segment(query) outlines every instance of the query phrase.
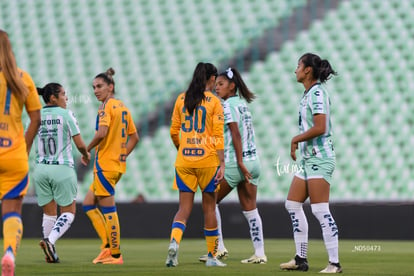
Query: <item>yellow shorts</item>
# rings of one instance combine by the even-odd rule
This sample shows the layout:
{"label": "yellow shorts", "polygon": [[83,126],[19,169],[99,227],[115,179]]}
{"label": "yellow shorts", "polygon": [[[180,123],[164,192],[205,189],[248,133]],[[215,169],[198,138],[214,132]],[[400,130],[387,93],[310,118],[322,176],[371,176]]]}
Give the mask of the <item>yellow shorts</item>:
{"label": "yellow shorts", "polygon": [[94,178],[92,183],[90,187],[90,190],[92,190],[95,196],[113,196],[115,193],[115,187],[117,183],[120,179],[122,175],[123,174],[119,172],[105,171],[97,171],[99,172],[94,172]]}
{"label": "yellow shorts", "polygon": [[173,188],[185,192],[196,192],[199,185],[202,192],[214,192],[220,187],[215,181],[215,177],[219,167],[196,168],[176,167],[175,172],[176,170],[176,175],[174,181]]}
{"label": "yellow shorts", "polygon": [[26,195],[29,184],[29,176],[28,178],[29,166],[28,161],[23,159],[17,159],[15,160],[9,160],[5,163],[3,159],[0,163],[0,199],[13,199],[22,196]]}

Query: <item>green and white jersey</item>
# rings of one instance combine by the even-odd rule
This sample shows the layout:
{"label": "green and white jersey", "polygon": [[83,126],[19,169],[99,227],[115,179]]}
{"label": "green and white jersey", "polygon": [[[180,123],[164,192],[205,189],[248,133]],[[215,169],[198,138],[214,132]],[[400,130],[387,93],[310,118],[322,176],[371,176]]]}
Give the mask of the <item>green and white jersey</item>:
{"label": "green and white jersey", "polygon": [[38,134],[35,140],[36,156],[36,163],[43,164],[66,165],[74,168],[74,162],[72,152],[71,138],[76,135],[80,134],[78,123],[74,115],[70,110],[55,106],[44,106],[41,111],[41,125],[38,131]]}
{"label": "green and white jersey", "polygon": [[252,121],[252,117],[250,112],[245,101],[237,95],[236,96],[230,97],[223,103],[225,125],[224,130],[225,147],[224,151],[225,159],[225,163],[226,167],[237,167],[237,160],[232,138],[231,132],[227,124],[234,122],[238,124],[238,128],[241,136],[242,149],[243,153],[243,161],[250,161],[258,159],[255,141],[255,135],[253,126]]}
{"label": "green and white jersey", "polygon": [[300,133],[303,133],[310,129],[314,125],[313,120],[313,115],[318,114],[326,114],[326,132],[323,134],[310,140],[299,143],[300,150],[303,158],[308,158],[312,156],[323,158],[333,158],[335,155],[332,139],[332,128],[330,116],[330,101],[328,93],[321,83],[316,83],[304,94],[300,102],[299,115],[299,127]]}

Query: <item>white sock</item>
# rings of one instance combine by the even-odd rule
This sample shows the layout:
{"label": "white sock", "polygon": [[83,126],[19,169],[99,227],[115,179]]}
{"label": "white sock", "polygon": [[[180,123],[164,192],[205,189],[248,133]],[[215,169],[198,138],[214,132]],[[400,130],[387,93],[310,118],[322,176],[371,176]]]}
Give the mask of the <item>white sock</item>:
{"label": "white sock", "polygon": [[308,240],[308,223],[304,212],[302,207],[303,203],[294,201],[286,200],[285,207],[289,213],[290,217],[292,221],[293,234],[295,243],[296,251],[296,255],[302,258],[307,258]]}
{"label": "white sock", "polygon": [[52,230],[53,227],[56,221],[57,217],[57,215],[53,216],[48,216],[50,215],[43,214],[42,225],[43,232],[43,236],[44,238],[48,238],[49,235]]}
{"label": "white sock", "polygon": [[69,212],[65,212],[60,215],[48,237],[49,241],[53,244],[69,229],[74,219],[74,214],[73,214]]}
{"label": "white sock", "polygon": [[243,213],[247,220],[249,224],[250,230],[251,239],[253,243],[253,246],[255,250],[255,255],[258,257],[263,257],[265,256],[264,249],[263,230],[262,225],[262,221],[257,208],[256,209],[249,211],[243,211]]}
{"label": "white sock", "polygon": [[217,226],[219,234],[218,237],[218,251],[225,251],[226,249],[224,244],[222,232],[221,217],[220,212],[218,206],[220,205],[216,204],[216,210],[215,208],[216,214]]}
{"label": "white sock", "polygon": [[311,204],[312,212],[317,219],[319,220],[326,249],[328,253],[329,258],[329,262],[335,263],[339,263],[338,248],[338,229],[336,224],[330,212],[329,207],[329,203],[318,203],[316,204]]}

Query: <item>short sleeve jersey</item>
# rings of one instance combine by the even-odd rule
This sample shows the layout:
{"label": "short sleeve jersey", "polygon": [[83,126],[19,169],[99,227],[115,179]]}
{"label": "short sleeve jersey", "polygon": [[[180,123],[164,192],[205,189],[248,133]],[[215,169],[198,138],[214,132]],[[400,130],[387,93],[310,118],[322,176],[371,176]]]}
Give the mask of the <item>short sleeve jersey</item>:
{"label": "short sleeve jersey", "polygon": [[28,160],[24,131],[22,120],[23,104],[28,112],[39,110],[42,108],[35,84],[29,74],[19,68],[20,75],[29,92],[24,103],[19,102],[7,85],[6,80],[2,71],[0,71],[0,160],[21,159]]}
{"label": "short sleeve jersey", "polygon": [[255,135],[252,121],[252,117],[251,113],[248,108],[246,102],[237,95],[226,99],[223,104],[224,109],[225,127],[224,131],[225,143],[225,161],[226,167],[237,167],[237,160],[231,133],[230,129],[228,126],[229,123],[237,123],[239,131],[241,136],[242,150],[243,161],[250,161],[258,159],[256,146],[255,141]]}
{"label": "short sleeve jersey", "polygon": [[172,121],[170,129],[170,133],[174,144],[179,146],[175,164],[176,167],[202,168],[218,166],[220,162],[218,158],[217,150],[224,150],[224,122],[223,109],[220,100],[212,92],[205,92],[205,98],[200,105],[196,107],[192,115],[189,114],[184,105],[185,93],[180,94],[177,98],[172,117]]}
{"label": "short sleeve jersey", "polygon": [[35,139],[36,157],[36,162],[42,164],[48,164],[67,165],[73,168],[74,164],[72,149],[72,137],[80,134],[78,123],[72,111],[56,106],[45,106],[41,111],[41,125],[38,131],[37,139]]}
{"label": "short sleeve jersey", "polygon": [[323,158],[333,158],[335,155],[332,139],[332,128],[330,116],[330,101],[328,93],[324,87],[320,83],[316,83],[304,94],[300,102],[299,115],[299,127],[300,133],[303,133],[310,129],[314,125],[313,118],[315,114],[326,114],[326,130],[324,134],[307,141],[302,142],[299,144],[302,157],[306,159],[312,156]]}
{"label": "short sleeve jersey", "polygon": [[128,108],[119,100],[111,97],[107,102],[102,104],[99,109],[96,121],[96,130],[98,130],[99,126],[108,126],[108,132],[106,136],[99,144],[96,148],[95,154],[94,171],[113,171],[123,173],[126,171],[126,160],[127,156],[126,145],[128,140],[128,136],[137,132],[132,116]]}

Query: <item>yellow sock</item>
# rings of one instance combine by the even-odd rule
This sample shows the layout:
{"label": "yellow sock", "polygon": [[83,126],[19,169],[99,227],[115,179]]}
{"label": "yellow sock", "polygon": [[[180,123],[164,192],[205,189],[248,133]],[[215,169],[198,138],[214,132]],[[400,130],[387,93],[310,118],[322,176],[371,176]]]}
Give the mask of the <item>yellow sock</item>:
{"label": "yellow sock", "polygon": [[11,212],[3,215],[3,234],[4,252],[8,251],[12,252],[15,257],[19,247],[23,232],[23,226],[20,214],[15,212]]}
{"label": "yellow sock", "polygon": [[101,247],[101,249],[105,248],[109,243],[108,240],[105,223],[105,219],[101,212],[96,206],[92,205],[86,205],[88,206],[83,206],[84,211],[91,221],[93,226],[102,242]]}
{"label": "yellow sock", "polygon": [[186,226],[184,222],[178,221],[174,221],[172,225],[170,240],[171,242],[174,238],[178,245],[180,243],[182,239],[183,233],[185,230]]}
{"label": "yellow sock", "polygon": [[102,207],[102,211],[105,218],[106,224],[106,229],[109,240],[111,255],[117,255],[121,254],[120,249],[120,228],[118,216],[115,205],[112,207]]}
{"label": "yellow sock", "polygon": [[205,238],[206,238],[207,250],[209,257],[211,254],[211,257],[215,257],[217,253],[218,243],[218,228],[210,229],[205,228],[204,230]]}

